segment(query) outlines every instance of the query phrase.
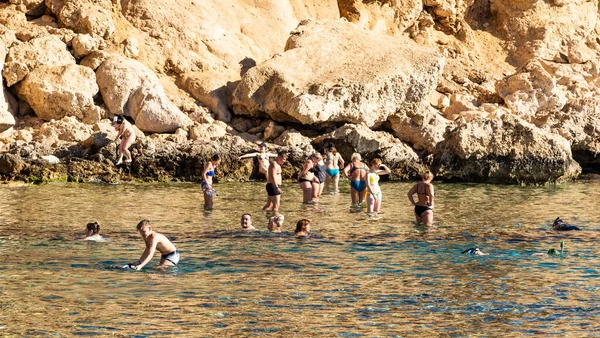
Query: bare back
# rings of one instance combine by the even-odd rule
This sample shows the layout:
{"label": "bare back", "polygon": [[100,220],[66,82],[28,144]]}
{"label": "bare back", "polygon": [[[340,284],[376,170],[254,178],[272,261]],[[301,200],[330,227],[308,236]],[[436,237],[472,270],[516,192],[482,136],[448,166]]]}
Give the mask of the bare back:
{"label": "bare back", "polygon": [[419,182],[410,190],[417,194],[418,198],[416,205],[434,207],[434,192],[433,185],[428,182]]}

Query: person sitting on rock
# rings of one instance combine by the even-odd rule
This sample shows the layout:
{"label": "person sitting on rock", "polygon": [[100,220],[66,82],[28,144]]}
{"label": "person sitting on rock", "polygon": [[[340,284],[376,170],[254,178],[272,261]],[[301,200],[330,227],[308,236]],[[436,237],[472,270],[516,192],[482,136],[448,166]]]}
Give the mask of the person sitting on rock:
{"label": "person sitting on rock", "polygon": [[267,149],[266,144],[263,142],[259,144],[259,152],[250,153],[245,155],[243,155],[238,158],[239,160],[249,158],[256,157],[258,160],[258,172],[266,178],[269,165],[269,160],[273,157],[277,157],[277,154],[269,153],[265,150]]}
{"label": "person sitting on rock", "polygon": [[121,140],[119,145],[118,152],[119,157],[116,163],[117,166],[122,164],[123,155],[125,155],[125,163],[132,163],[132,158],[131,154],[128,149],[135,142],[136,136],[135,132],[132,125],[121,115],[116,115],[113,119],[112,125],[118,132],[117,136],[114,141]]}

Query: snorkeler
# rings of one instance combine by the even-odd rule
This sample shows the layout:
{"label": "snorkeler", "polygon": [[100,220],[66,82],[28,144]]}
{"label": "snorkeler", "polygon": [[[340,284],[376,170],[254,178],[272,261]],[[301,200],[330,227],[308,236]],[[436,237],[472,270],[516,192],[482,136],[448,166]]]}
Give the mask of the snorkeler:
{"label": "snorkeler", "polygon": [[125,163],[132,163],[132,158],[131,154],[128,149],[135,141],[136,135],[132,125],[121,115],[115,115],[112,122],[114,128],[118,131],[115,141],[120,140],[118,151],[119,156],[117,162],[115,163],[117,166],[122,164],[123,155],[125,155]]}
{"label": "snorkeler", "polygon": [[[390,173],[390,169],[385,165],[383,165],[381,159],[375,157],[371,162],[370,172],[367,175],[367,214],[371,216],[375,216],[380,211],[382,202],[382,193],[378,182],[380,178],[379,175],[385,175]],[[383,169],[379,168],[383,167]]]}
{"label": "snorkeler", "polygon": [[279,153],[276,159],[271,161],[267,173],[267,180],[266,189],[268,196],[267,202],[263,209],[264,210],[271,210],[278,211],[280,206],[280,195],[282,191],[280,187],[282,183],[282,179],[281,175],[282,171],[281,165],[287,160],[288,154],[286,153]]}
{"label": "snorkeler", "polygon": [[295,231],[295,236],[300,237],[308,237],[308,236],[310,232],[310,223],[311,221],[307,219],[302,219],[297,222],[297,223]]}
{"label": "snorkeler", "polygon": [[[414,185],[407,194],[410,201],[415,207],[414,208],[415,217],[417,222],[422,222],[429,226],[433,223],[434,194],[434,188],[431,182],[433,178],[433,175],[429,170],[422,175],[422,181]],[[418,201],[414,202],[413,196],[416,192],[418,196]]]}
{"label": "snorkeler", "polygon": [[337,194],[339,191],[339,176],[340,167],[344,167],[344,161],[341,155],[336,150],[335,144],[329,143],[327,150],[325,164],[326,162],[326,171],[327,177],[325,183],[325,189],[329,190],[329,183],[333,182],[334,189],[333,192]]}
{"label": "snorkeler", "polygon": [[96,222],[91,222],[87,224],[86,229],[86,236],[83,240],[102,242],[106,240],[99,234],[100,229],[100,225]]}
{"label": "snorkeler", "polygon": [[178,264],[180,257],[179,253],[173,243],[165,236],[152,230],[149,220],[141,220],[137,226],[137,230],[141,235],[144,240],[146,247],[140,259],[134,264],[129,264],[123,267],[126,268],[130,268],[140,270],[147,264],[148,264],[153,257],[157,249],[161,254],[161,258],[159,267],[175,266]]}
{"label": "snorkeler", "polygon": [[204,197],[204,210],[213,210],[213,199],[216,194],[216,190],[212,187],[213,181],[213,177],[215,173],[215,170],[218,165],[220,161],[220,157],[218,154],[214,154],[208,162],[205,165],[202,176],[203,177],[203,181],[201,185]]}
{"label": "snorkeler", "polygon": [[257,230],[253,225],[252,215],[249,213],[244,213],[241,217],[241,225],[242,231],[255,231]]}
{"label": "snorkeler", "polygon": [[269,160],[273,157],[277,157],[277,154],[269,153],[265,150],[267,149],[266,144],[263,142],[259,144],[259,152],[256,152],[243,155],[238,158],[239,160],[253,157],[257,157],[258,161],[258,172],[266,177],[269,165]]}
{"label": "snorkeler", "polygon": [[366,178],[368,170],[369,170],[367,165],[361,161],[362,159],[360,154],[354,153],[351,157],[351,162],[344,169],[344,174],[350,179],[352,206],[358,205],[362,203],[364,198],[364,192],[367,186]]}

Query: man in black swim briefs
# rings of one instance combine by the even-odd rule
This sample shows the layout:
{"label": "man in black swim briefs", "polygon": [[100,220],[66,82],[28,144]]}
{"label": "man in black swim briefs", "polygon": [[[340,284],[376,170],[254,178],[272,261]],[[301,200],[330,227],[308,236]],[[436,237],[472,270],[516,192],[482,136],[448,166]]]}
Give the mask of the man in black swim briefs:
{"label": "man in black swim briefs", "polygon": [[267,180],[266,189],[268,196],[267,202],[263,209],[264,210],[271,210],[278,211],[280,206],[280,199],[281,189],[280,187],[282,182],[281,173],[281,166],[286,160],[289,154],[285,153],[279,153],[276,159],[270,162],[269,167],[267,173]]}

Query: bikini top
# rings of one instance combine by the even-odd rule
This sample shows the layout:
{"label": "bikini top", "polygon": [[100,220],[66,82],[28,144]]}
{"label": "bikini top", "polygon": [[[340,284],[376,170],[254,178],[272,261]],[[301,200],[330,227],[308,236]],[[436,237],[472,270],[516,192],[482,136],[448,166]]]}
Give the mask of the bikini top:
{"label": "bikini top", "polygon": [[425,185],[425,188],[424,189],[420,191],[419,188],[420,187],[422,186],[421,183],[418,183],[417,186],[417,194],[420,195],[424,195],[429,196],[429,193],[428,193],[426,188],[426,184],[422,184]]}
{"label": "bikini top", "polygon": [[352,167],[350,170],[350,174],[351,174],[356,170],[363,170],[367,171],[367,169],[366,165],[361,168],[355,167],[353,163],[352,164],[351,163]]}
{"label": "bikini top", "polygon": [[211,170],[207,172],[206,175],[207,176],[212,176],[210,177],[214,176],[214,170]]}

